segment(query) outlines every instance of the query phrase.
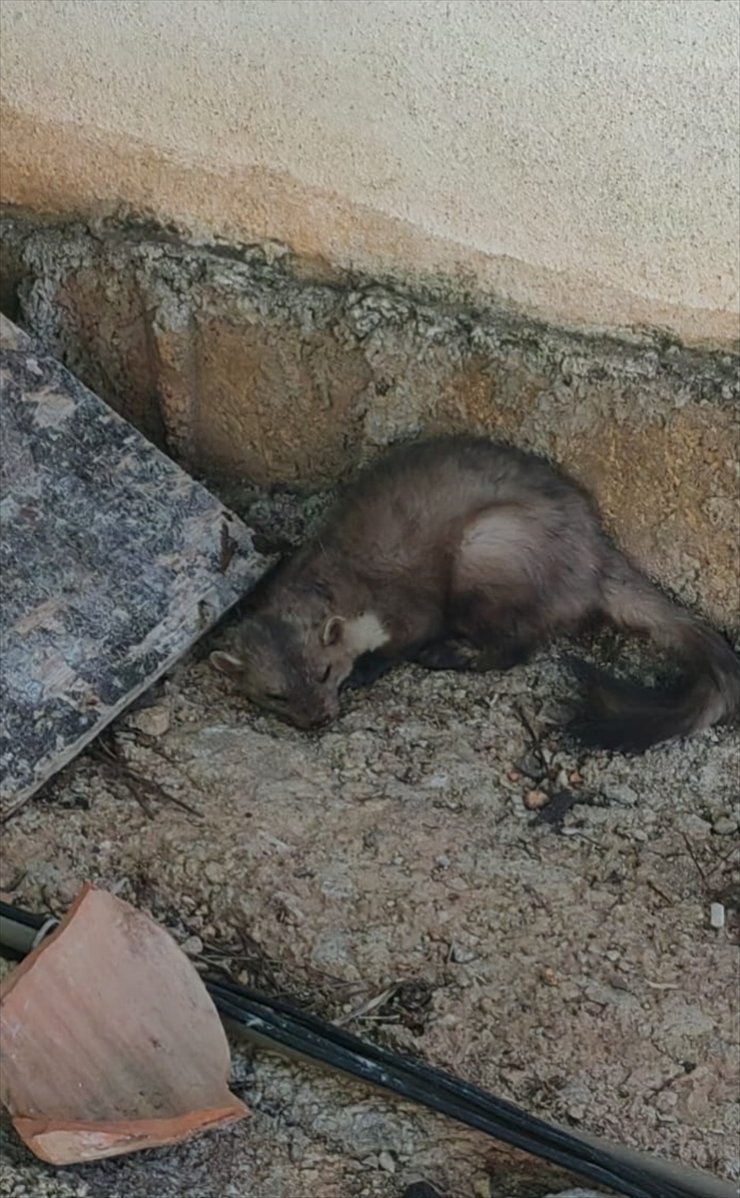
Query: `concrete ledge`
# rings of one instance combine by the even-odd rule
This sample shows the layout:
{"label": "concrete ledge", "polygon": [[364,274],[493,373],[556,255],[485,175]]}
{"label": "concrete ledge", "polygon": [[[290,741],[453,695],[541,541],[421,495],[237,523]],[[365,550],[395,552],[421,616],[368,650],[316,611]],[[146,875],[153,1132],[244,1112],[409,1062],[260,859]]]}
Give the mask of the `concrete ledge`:
{"label": "concrete ledge", "polygon": [[558,330],[503,312],[466,307],[332,271],[316,261],[303,261],[274,246],[184,246],[165,230],[107,223],[96,228],[47,222],[12,214],[3,221],[5,304],[92,388],[190,469],[225,487],[280,482],[309,487],[329,485],[382,445],[421,430],[478,429],[551,455],[594,489],[613,532],[653,576],[726,627],[737,628],[740,567],[740,358],[731,354],[689,350],[659,334],[636,334],[630,341]]}

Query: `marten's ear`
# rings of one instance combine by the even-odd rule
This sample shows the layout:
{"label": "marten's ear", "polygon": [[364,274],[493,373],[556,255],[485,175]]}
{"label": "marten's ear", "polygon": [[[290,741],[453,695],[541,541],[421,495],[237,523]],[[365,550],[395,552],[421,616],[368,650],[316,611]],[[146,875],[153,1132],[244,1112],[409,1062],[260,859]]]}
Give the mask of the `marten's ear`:
{"label": "marten's ear", "polygon": [[322,644],[327,647],[338,643],[343,635],[343,631],[344,619],[339,616],[330,616],[326,622],[322,634]]}
{"label": "marten's ear", "polygon": [[232,678],[240,678],[244,670],[244,663],[242,659],[232,654],[220,651],[216,651],[210,654],[209,660],[211,665],[217,670]]}

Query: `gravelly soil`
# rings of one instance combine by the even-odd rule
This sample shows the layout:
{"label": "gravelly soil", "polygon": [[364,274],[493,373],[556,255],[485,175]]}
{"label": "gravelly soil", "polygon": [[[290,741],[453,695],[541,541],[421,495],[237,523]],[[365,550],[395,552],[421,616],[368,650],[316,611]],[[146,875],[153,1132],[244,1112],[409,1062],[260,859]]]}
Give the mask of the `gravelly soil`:
{"label": "gravelly soil", "polygon": [[[87,878],[112,888],[165,923],[196,960],[222,964],[258,989],[291,994],[325,1016],[346,1018],[350,1028],[448,1067],[541,1115],[740,1178],[738,1084],[738,796],[740,737],[724,729],[632,759],[567,749],[557,727],[573,684],[554,651],[505,676],[465,677],[404,668],[367,691],[348,694],[340,722],[318,734],[299,733],[252,709],[206,663],[212,637],[112,732],[111,744],[127,764],[162,790],[127,784],[118,767],[88,753],[27,806],[4,830],[0,890],[14,889],[20,905],[62,911]],[[29,1157],[4,1125],[0,1195],[49,1194],[56,1198],[302,1196],[394,1198],[420,1176],[459,1196],[542,1195],[559,1187],[553,1172],[416,1109],[392,1105],[356,1085],[234,1045],[234,1087],[253,1108],[251,1121],[186,1146],[55,1174]],[[302,532],[302,515],[288,504],[259,502],[246,514],[294,541]],[[715,931],[708,921],[711,901],[725,904],[726,927]]]}

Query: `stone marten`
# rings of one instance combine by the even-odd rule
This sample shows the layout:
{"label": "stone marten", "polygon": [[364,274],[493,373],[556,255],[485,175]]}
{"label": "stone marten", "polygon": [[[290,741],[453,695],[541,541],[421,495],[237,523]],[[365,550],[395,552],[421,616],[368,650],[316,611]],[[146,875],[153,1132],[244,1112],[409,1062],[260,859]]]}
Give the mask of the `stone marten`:
{"label": "stone marten", "polygon": [[300,728],[316,727],[338,716],[342,684],[368,681],[401,661],[415,661],[432,669],[508,669],[556,636],[577,632],[595,619],[644,636],[681,658],[688,672],[684,684],[672,691],[646,690],[586,669],[585,702],[572,727],[581,742],[617,750],[639,751],[670,738],[684,736],[740,714],[740,661],[723,637],[671,602],[606,539],[594,502],[577,483],[536,455],[474,436],[452,436],[397,445],[357,477],[310,542],[265,577],[251,595],[235,652],[212,654],[213,665],[232,676],[251,700]]}

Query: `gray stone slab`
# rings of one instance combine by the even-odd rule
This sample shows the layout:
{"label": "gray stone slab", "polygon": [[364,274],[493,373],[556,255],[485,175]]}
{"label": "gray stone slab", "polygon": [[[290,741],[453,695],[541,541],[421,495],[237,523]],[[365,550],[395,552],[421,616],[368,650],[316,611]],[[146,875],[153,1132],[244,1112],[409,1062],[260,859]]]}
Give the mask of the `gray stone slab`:
{"label": "gray stone slab", "polygon": [[255,582],[266,564],[254,550],[250,531],[225,507],[114,412],[50,355],[37,351],[25,335],[3,319],[0,336],[0,813],[4,819],[85,746],[102,728],[167,669]]}

